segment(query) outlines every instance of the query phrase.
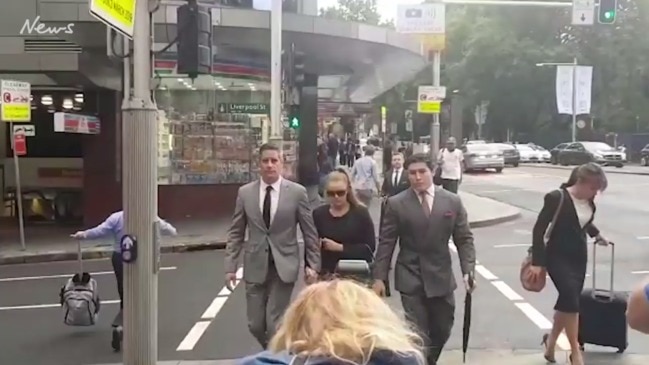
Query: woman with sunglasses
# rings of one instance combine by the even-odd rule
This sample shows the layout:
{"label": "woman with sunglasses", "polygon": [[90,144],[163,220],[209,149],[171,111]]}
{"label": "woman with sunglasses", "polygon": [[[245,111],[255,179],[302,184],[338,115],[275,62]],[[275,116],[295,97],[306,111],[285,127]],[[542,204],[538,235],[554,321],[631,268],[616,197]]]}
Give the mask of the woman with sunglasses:
{"label": "woman with sunglasses", "polygon": [[328,203],[315,209],[313,213],[314,222],[321,241],[321,274],[326,277],[334,273],[339,259],[372,261],[375,248],[375,235],[374,224],[367,208],[357,199],[352,188],[350,178],[345,170],[340,168],[335,170],[328,175],[324,190]]}

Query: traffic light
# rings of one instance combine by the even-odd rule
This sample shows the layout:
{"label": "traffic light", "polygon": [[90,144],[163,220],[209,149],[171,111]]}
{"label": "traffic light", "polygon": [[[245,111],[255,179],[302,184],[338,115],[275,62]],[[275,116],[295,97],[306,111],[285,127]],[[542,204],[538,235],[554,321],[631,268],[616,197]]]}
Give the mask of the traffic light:
{"label": "traffic light", "polygon": [[601,24],[614,24],[616,20],[617,8],[617,0],[600,0],[598,12],[598,22]]}
{"label": "traffic light", "polygon": [[291,105],[289,108],[288,116],[288,120],[289,128],[297,130],[298,129],[299,129],[301,123],[300,120],[299,105]]}
{"label": "traffic light", "polygon": [[305,79],[305,54],[295,48],[295,45],[292,45],[292,66],[293,82],[293,86],[300,86],[304,83]]}
{"label": "traffic light", "polygon": [[198,5],[195,0],[188,2],[190,3],[177,7],[177,14],[178,35],[177,72],[180,74],[186,74],[193,79],[202,74],[211,74],[213,58],[212,57],[212,22],[210,9],[206,7]]}

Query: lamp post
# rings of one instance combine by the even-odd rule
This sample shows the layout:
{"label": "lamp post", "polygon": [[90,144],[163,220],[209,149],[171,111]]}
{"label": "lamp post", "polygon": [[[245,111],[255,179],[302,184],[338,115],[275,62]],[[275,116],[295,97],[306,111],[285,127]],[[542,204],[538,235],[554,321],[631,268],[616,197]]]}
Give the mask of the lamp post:
{"label": "lamp post", "polygon": [[578,61],[575,56],[572,63],[537,63],[536,65],[537,67],[552,66],[572,66],[572,142],[576,142],[577,120],[577,73]]}

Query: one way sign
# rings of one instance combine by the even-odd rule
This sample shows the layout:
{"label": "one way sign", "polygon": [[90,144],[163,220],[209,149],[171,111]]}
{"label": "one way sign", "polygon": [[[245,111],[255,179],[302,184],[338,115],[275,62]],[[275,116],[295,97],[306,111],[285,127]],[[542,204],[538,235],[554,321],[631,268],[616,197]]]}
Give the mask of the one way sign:
{"label": "one way sign", "polygon": [[595,7],[595,0],[573,0],[572,17],[572,25],[594,25]]}

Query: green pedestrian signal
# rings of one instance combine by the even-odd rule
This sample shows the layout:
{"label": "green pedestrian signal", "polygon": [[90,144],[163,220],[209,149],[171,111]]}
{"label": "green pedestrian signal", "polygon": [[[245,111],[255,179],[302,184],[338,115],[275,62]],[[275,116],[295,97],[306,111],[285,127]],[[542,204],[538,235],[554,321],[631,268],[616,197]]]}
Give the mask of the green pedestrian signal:
{"label": "green pedestrian signal", "polygon": [[600,0],[598,12],[598,22],[601,24],[614,24],[616,20],[617,0]]}
{"label": "green pedestrian signal", "polygon": [[296,130],[300,128],[300,114],[299,105],[292,105],[289,107],[288,116],[288,122],[289,128]]}

